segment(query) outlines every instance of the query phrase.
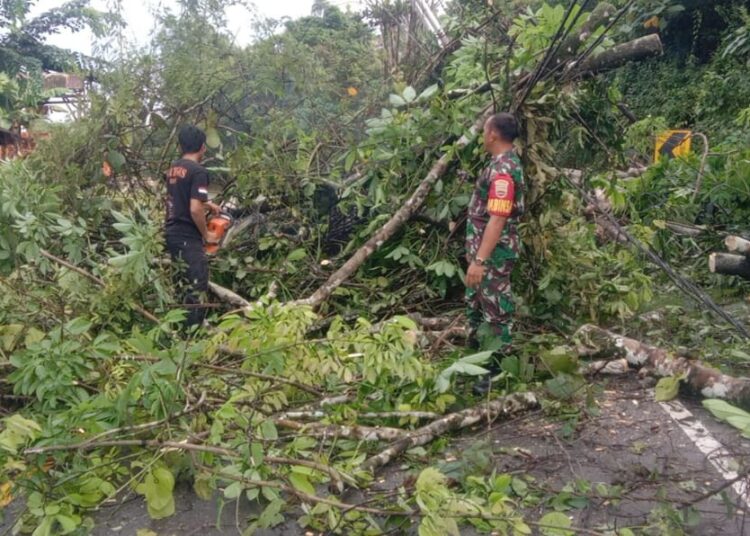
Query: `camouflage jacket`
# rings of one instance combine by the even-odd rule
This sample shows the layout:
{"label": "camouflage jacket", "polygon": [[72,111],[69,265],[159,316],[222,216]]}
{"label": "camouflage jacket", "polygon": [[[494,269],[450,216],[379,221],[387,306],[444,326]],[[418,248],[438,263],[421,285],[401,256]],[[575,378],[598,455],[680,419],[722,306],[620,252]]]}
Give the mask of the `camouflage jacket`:
{"label": "camouflage jacket", "polygon": [[524,212],[524,187],[523,173],[519,157],[512,151],[493,157],[490,164],[478,177],[468,209],[467,235],[466,246],[468,259],[473,259],[479,247],[486,226],[491,215],[505,216],[507,221],[500,239],[491,260],[496,261],[517,258],[519,250],[518,221]]}

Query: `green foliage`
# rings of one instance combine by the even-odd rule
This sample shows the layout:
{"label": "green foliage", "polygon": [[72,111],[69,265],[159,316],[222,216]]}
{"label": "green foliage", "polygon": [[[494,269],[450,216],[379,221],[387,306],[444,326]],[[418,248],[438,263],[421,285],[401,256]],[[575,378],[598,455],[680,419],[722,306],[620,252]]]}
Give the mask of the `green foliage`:
{"label": "green foliage", "polygon": [[743,437],[750,438],[750,413],[731,405],[724,400],[716,399],[703,400],[703,406],[707,409],[718,419],[726,422],[738,429],[741,430]]}
{"label": "green foliage", "polygon": [[661,402],[672,400],[678,396],[680,383],[684,379],[684,375],[680,376],[674,376],[661,378],[655,388],[655,400]]}
{"label": "green foliage", "polygon": [[[564,5],[535,3],[510,25],[517,42],[511,54],[504,27],[490,18],[486,30],[475,30],[430,74],[388,80],[372,44],[375,35],[357,16],[320,4],[312,16],[277,27],[245,49],[234,46],[224,27],[222,1],[189,1],[176,13],[165,12],[150,52],[128,55],[100,72],[85,119],[55,129],[30,160],[0,166],[0,264],[4,275],[0,300],[0,353],[14,393],[31,398],[22,410],[2,422],[0,462],[26,497],[28,509],[20,524],[43,535],[87,529],[82,512],[99,505],[125,485],[144,496],[152,518],[173,514],[175,480],[185,478],[202,498],[246,499],[259,503],[248,530],[272,528],[284,521],[293,491],[302,502],[300,524],[317,532],[353,534],[393,530],[361,511],[336,506],[335,491],[371,481],[361,463],[384,447],[384,442],[285,430],[281,415],[310,406],[322,415],[320,424],[358,429],[362,414],[420,411],[443,412],[463,402],[460,380],[484,373],[488,352],[462,357],[459,349],[442,362],[425,350],[420,329],[404,312],[456,310],[463,291],[461,221],[473,185],[462,177],[479,172],[484,162],[479,142],[456,153],[452,145],[488,102],[488,95],[469,92],[457,100],[445,92],[476,87],[491,78],[504,107],[514,95],[507,82],[533,68],[561,22]],[[661,75],[644,83],[635,67],[612,85],[601,79],[577,85],[540,84],[521,108],[530,208],[523,225],[524,261],[514,275],[521,327],[517,352],[502,359],[499,381],[506,390],[545,389],[547,410],[578,415],[581,399],[593,400],[574,355],[560,336],[525,336],[524,323],[536,331],[567,330],[583,321],[613,323],[634,320],[662,284],[638,255],[600,236],[574,191],[557,178],[557,168],[570,163],[588,171],[622,161],[621,143],[648,154],[645,139],[662,127],[700,120],[719,127],[723,118],[707,118],[745,90],[734,87],[709,92],[715,81],[742,82],[735,58],[728,57],[705,70],[687,69],[700,80],[686,94],[706,96],[697,107],[664,102],[653,114],[665,119],[641,121],[624,133],[614,105],[625,96],[640,113],[653,107],[653,80],[683,81],[673,64],[654,64],[643,71]],[[323,254],[327,224],[314,205],[315,192],[328,187],[340,210],[365,219],[346,239],[345,256],[368,239],[405,201],[444,151],[459,161],[435,185],[422,211],[389,244],[383,244],[320,311],[264,301],[247,313],[222,315],[198,340],[182,340],[174,331],[184,312],[169,307],[174,300],[160,240],[160,176],[175,154],[174,129],[184,122],[195,122],[207,129],[214,183],[255,222],[212,262],[212,278],[253,300],[278,281],[282,299],[306,295],[327,279],[342,259]],[[597,173],[582,184],[607,196],[619,218],[645,243],[676,258],[695,257],[701,245],[665,238],[665,217],[693,221],[710,202],[722,209],[705,217],[721,225],[748,219],[747,155],[739,136],[709,159],[698,201],[691,201],[698,159],[666,160],[627,184]],[[374,505],[402,513],[416,506],[421,514],[420,534],[458,534],[466,522],[485,532],[531,534],[519,508],[540,500],[523,476],[491,473],[485,448],[462,452],[460,467],[426,468],[419,475],[415,489],[373,499]],[[24,448],[103,441],[122,431],[147,443],[54,452],[54,472],[46,468],[47,456],[20,455]],[[553,511],[539,520],[543,534],[571,534],[569,517]],[[561,511],[582,505],[582,490],[571,488],[549,507]],[[375,426],[414,428],[420,419],[406,416],[374,419]],[[328,395],[347,394],[347,403],[315,406]],[[153,326],[135,308],[151,311],[161,319]],[[181,441],[196,442],[188,454],[173,446]],[[105,159],[115,171],[108,179],[100,169]],[[390,522],[407,531],[405,519],[395,514]],[[669,7],[660,2],[650,14],[666,15]],[[15,92],[12,76],[2,86]],[[604,152],[597,140],[615,148]]]}
{"label": "green foliage", "polygon": [[0,431],[0,447],[13,454],[18,453],[19,448],[37,437],[41,431],[40,426],[34,421],[23,417],[19,414],[14,414],[9,417],[2,419],[2,431]]}
{"label": "green foliage", "polygon": [[451,365],[442,371],[438,377],[435,386],[438,392],[443,393],[449,389],[451,378],[456,374],[464,374],[470,376],[479,376],[488,373],[488,370],[480,366],[488,362],[493,352],[486,351],[464,357],[456,361]]}
{"label": "green foliage", "polygon": [[173,515],[175,511],[175,503],[173,493],[175,480],[171,472],[168,468],[161,466],[156,466],[149,471],[143,482],[136,487],[136,492],[144,496],[145,498],[149,515],[152,519],[158,520]]}

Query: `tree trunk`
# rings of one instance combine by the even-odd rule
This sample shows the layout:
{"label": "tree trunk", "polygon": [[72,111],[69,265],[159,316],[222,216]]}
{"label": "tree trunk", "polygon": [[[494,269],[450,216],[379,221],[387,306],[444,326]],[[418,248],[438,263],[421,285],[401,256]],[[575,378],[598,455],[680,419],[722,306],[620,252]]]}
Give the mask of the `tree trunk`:
{"label": "tree trunk", "polygon": [[392,217],[329,278],[327,282],[306,299],[298,300],[292,303],[299,305],[306,305],[316,307],[322,303],[345,281],[356,272],[367,259],[388,240],[399,231],[403,224],[407,222],[421,207],[436,182],[445,174],[454,158],[457,151],[470,143],[482,129],[485,121],[492,114],[492,106],[485,109],[468,133],[462,136],[453,146],[453,150],[445,154],[436,162],[411,196]]}
{"label": "tree trunk", "polygon": [[712,253],[709,257],[709,269],[711,273],[716,273],[726,275],[734,275],[739,276],[745,279],[750,279],[750,260],[744,255],[740,255],[729,253]]}
{"label": "tree trunk", "polygon": [[725,240],[725,244],[729,252],[735,252],[746,256],[750,256],[750,241],[740,237],[736,236],[728,236]]}
{"label": "tree trunk", "polygon": [[572,71],[572,75],[585,76],[592,76],[599,73],[619,67],[630,61],[637,61],[661,54],[663,51],[661,40],[657,34],[651,34],[613,47],[595,56],[590,57],[586,59],[578,66],[573,66]]}
{"label": "tree trunk", "polygon": [[720,398],[746,410],[750,410],[750,378],[737,378],[723,374],[718,370],[708,366],[700,361],[676,356],[666,350],[651,346],[642,342],[616,334],[594,325],[583,325],[575,335],[579,356],[625,358],[631,366],[657,377],[685,376],[683,382],[694,392],[708,398]]}
{"label": "tree trunk", "polygon": [[617,9],[608,2],[600,2],[594,9],[587,20],[575,34],[570,35],[564,40],[559,49],[558,56],[550,66],[553,67],[573,58],[579,51],[583,43],[585,43],[595,30],[601,26],[606,26],[612,17],[617,13]]}

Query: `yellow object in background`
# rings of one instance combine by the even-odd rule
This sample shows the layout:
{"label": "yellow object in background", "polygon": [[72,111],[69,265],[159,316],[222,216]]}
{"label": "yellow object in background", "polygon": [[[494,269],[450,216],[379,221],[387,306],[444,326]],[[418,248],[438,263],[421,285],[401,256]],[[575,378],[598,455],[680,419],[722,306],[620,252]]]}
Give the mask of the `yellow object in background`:
{"label": "yellow object in background", "polygon": [[667,156],[673,158],[684,156],[690,153],[692,133],[690,130],[671,130],[657,135],[655,146],[654,162],[659,162],[663,156]]}
{"label": "yellow object in background", "polygon": [[643,26],[648,29],[659,29],[660,25],[660,20],[658,16],[653,16],[643,22]]}

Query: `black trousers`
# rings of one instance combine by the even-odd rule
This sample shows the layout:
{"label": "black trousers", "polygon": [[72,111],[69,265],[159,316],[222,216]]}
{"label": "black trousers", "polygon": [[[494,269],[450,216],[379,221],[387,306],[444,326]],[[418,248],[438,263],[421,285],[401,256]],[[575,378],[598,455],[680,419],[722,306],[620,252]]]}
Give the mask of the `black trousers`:
{"label": "black trousers", "polygon": [[166,235],[166,242],[167,248],[174,262],[178,263],[178,274],[176,284],[183,303],[188,306],[188,314],[185,324],[189,327],[202,323],[207,314],[207,308],[199,306],[205,302],[205,297],[208,291],[209,275],[208,261],[204,250],[203,241],[199,238]]}

